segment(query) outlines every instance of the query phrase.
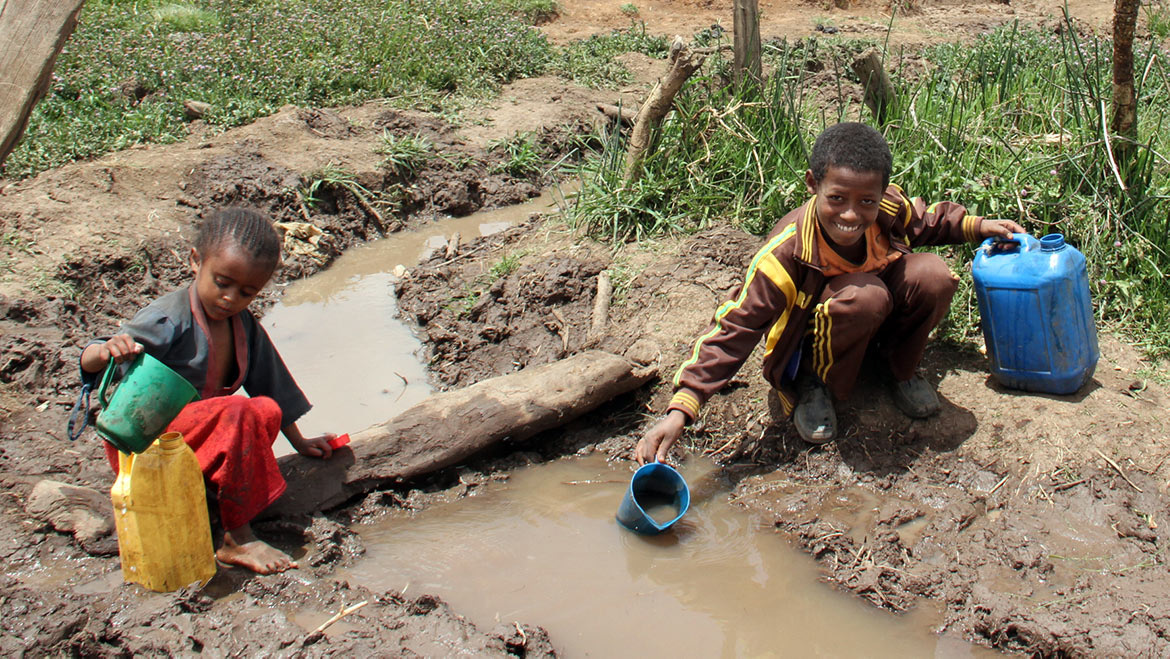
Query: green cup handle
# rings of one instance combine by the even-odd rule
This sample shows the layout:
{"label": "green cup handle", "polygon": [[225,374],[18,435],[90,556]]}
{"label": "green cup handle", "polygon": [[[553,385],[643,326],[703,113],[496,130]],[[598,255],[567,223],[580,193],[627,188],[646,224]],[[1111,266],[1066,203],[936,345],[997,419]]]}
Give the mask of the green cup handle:
{"label": "green cup handle", "polygon": [[98,389],[98,398],[100,406],[104,409],[108,406],[107,389],[112,379],[112,377],[117,365],[112,357],[109,361]]}

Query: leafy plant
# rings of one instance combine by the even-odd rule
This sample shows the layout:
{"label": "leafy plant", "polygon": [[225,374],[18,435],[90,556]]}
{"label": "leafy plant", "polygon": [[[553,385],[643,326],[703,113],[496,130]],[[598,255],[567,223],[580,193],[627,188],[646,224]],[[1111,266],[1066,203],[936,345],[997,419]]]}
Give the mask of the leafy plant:
{"label": "leafy plant", "polygon": [[411,135],[395,136],[388,131],[384,131],[381,137],[381,144],[374,150],[377,154],[386,156],[379,165],[391,170],[401,176],[409,176],[413,175],[435,156],[433,144],[426,138],[420,135]]}
{"label": "leafy plant", "polygon": [[621,12],[627,16],[632,17],[636,17],[639,15],[639,11],[636,5],[632,3],[624,3],[619,8]]}
{"label": "leafy plant", "polygon": [[539,175],[542,170],[543,161],[535,144],[534,136],[529,133],[518,133],[512,137],[495,141],[489,144],[489,150],[503,152],[503,160],[491,169],[492,173],[506,172],[514,176],[522,178]]}

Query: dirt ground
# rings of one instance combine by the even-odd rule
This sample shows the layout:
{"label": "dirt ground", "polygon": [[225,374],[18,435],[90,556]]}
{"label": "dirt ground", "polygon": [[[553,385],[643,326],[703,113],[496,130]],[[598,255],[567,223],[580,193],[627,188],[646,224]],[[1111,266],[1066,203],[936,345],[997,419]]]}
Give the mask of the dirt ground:
{"label": "dirt ground", "polygon": [[[363,552],[347,523],[377,515],[379,508],[459,494],[445,474],[313,519],[268,521],[259,529],[303,564],[297,572],[264,578],[223,569],[206,589],[159,596],[121,585],[109,526],[35,506],[34,486],[47,480],[107,492],[112,479],[92,434],[70,445],[64,423],[77,392],[76,361],[85,340],[110,331],[148,300],[185,282],[184,252],[193,224],[211,208],[236,201],[257,206],[282,223],[309,222],[324,232],[314,243],[290,225],[287,260],[277,284],[318,271],[349,246],[400,229],[527,199],[551,182],[496,172],[492,141],[531,130],[546,155],[562,154],[598,120],[595,102],[636,104],[659,72],[659,63],[632,54],[623,59],[638,81],[619,91],[587,90],[550,78],[519,81],[464,126],[378,104],[329,109],[288,107],[253,124],[219,133],[192,123],[190,139],[177,144],[134,148],[18,181],[0,181],[0,476],[6,495],[0,505],[3,610],[0,648],[5,654],[162,655],[176,652],[323,654],[552,654],[557,643],[541,630],[518,623],[480,631],[432,597],[370,592],[330,578],[333,570]],[[1170,519],[1167,391],[1153,375],[1163,369],[1111,335],[1101,336],[1102,358],[1092,382],[1072,397],[1011,393],[988,379],[986,360],[976,350],[933,345],[923,367],[944,398],[942,415],[913,423],[897,413],[878,381],[865,380],[840,412],[844,437],[824,447],[808,447],[775,414],[755,356],[686,436],[684,448],[719,460],[740,504],[775,516],[777,528],[818,559],[828,580],[879,606],[902,611],[924,597],[944,603],[946,628],[998,649],[1048,655],[1164,655],[1170,652],[1170,582],[1160,530]],[[658,361],[668,375],[736,282],[759,240],[731,228],[614,251],[571,235],[554,219],[538,218],[464,250],[466,259],[424,262],[399,286],[400,308],[425,337],[436,385],[456,387],[594,347]],[[1050,25],[1062,5],[1047,2],[921,2],[898,14],[890,41],[908,47],[978,33],[1015,19]],[[546,460],[603,437],[599,449],[625,456],[671,393],[664,380],[608,407],[602,429],[571,426],[540,443]],[[821,25],[862,36],[885,35],[890,9],[875,3],[806,4],[762,1],[764,37],[804,38]],[[639,17],[653,33],[686,35],[717,22],[730,29],[730,11],[705,0],[637,2]],[[543,29],[558,42],[629,24],[618,0],[576,0]],[[375,148],[383,133],[427,136],[444,155],[412,177],[381,167]],[[606,269],[619,284],[606,336],[591,340],[588,333],[597,278]],[[491,285],[464,315],[449,302],[505,255],[518,255],[520,266]],[[1107,30],[1113,4],[1081,0],[1067,7],[1088,29]],[[353,173],[353,181],[321,186],[313,205],[297,194],[329,163]],[[364,601],[368,604],[323,634],[310,632],[339,608]],[[484,473],[507,473],[507,456],[476,467]],[[362,190],[385,193],[383,204]]]}

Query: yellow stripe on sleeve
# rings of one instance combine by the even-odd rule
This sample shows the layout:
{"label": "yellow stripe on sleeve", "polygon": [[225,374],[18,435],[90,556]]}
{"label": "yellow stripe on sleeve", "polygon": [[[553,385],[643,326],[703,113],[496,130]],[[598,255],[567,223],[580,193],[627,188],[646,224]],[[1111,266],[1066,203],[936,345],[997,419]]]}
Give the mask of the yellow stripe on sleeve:
{"label": "yellow stripe on sleeve", "polygon": [[678,391],[673,396],[670,403],[670,407],[678,407],[682,408],[690,415],[692,419],[697,419],[700,406],[698,401],[693,395],[686,391]]}
{"label": "yellow stripe on sleeve", "polygon": [[683,372],[698,361],[699,353],[704,342],[718,335],[722,330],[722,321],[731,312],[742,307],[757,273],[762,271],[767,279],[782,290],[787,297],[788,309],[790,309],[795,297],[795,287],[786,271],[772,253],[777,247],[794,236],[796,229],[794,224],[787,227],[758,251],[749,266],[739,296],[734,300],[725,303],[716,311],[713,328],[696,341],[691,356],[681,364],[673,380],[675,387],[679,386]]}

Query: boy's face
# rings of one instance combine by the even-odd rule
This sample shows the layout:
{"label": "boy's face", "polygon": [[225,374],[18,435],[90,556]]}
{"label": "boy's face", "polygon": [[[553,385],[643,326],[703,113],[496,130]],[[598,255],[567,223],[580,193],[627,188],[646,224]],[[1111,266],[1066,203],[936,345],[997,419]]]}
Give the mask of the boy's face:
{"label": "boy's face", "polygon": [[882,173],[875,171],[858,171],[838,166],[828,166],[821,181],[816,181],[811,170],[806,171],[806,183],[809,194],[816,194],[816,215],[823,234],[835,245],[850,246],[857,244],[868,229],[876,220],[884,189]]}
{"label": "boy's face", "polygon": [[273,267],[258,263],[236,245],[223,245],[202,256],[192,247],[190,255],[190,264],[195,277],[196,294],[208,319],[219,322],[245,310],[272,277]]}

